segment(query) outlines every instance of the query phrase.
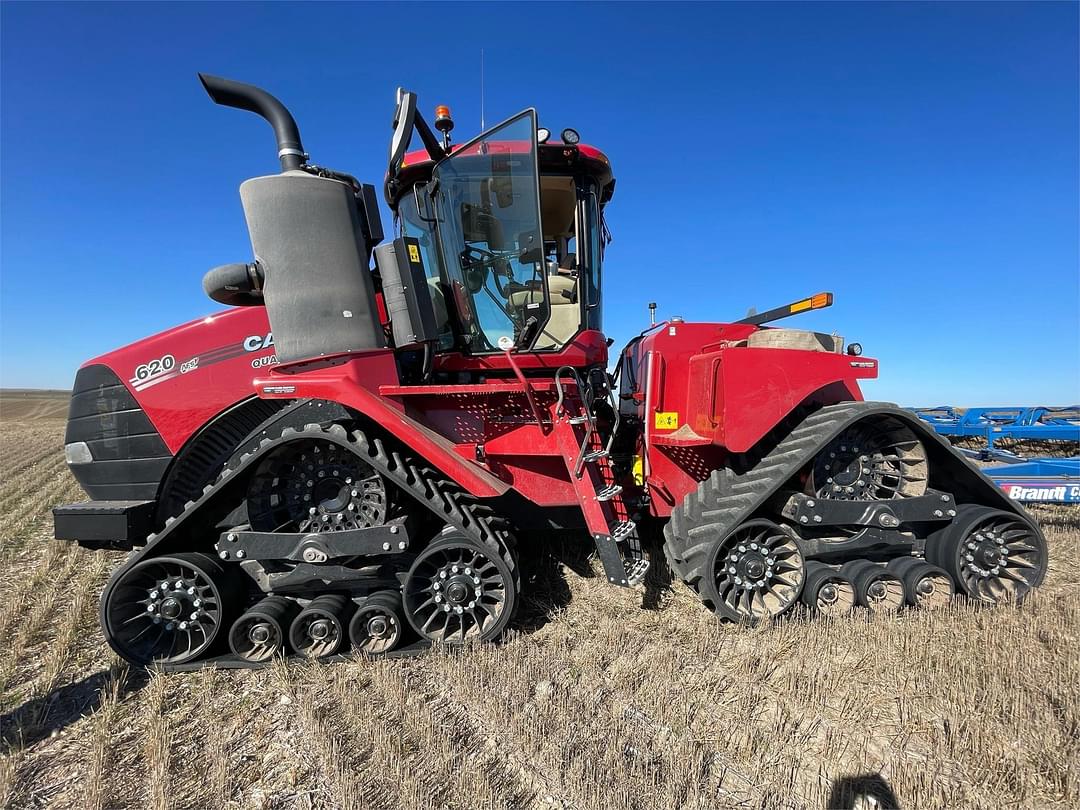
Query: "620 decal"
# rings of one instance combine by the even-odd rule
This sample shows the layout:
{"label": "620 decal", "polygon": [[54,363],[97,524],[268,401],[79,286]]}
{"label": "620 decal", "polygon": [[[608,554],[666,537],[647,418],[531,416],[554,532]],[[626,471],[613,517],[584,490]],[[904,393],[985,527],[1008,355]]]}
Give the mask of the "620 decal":
{"label": "620 decal", "polygon": [[175,367],[176,363],[174,356],[170,354],[166,354],[160,358],[154,359],[144,364],[138,366],[135,370],[132,382],[138,382],[147,380],[160,374],[166,373],[170,371]]}

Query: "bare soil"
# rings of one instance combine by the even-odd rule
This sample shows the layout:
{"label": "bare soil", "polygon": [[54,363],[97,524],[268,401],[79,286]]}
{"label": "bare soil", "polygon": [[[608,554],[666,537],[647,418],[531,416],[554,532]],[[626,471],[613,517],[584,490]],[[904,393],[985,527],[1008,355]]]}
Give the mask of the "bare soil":
{"label": "bare soil", "polygon": [[50,507],[84,497],[62,463],[63,405],[24,398],[19,409],[0,399],[0,777],[0,805],[9,807],[150,808],[572,808],[1078,807],[1080,794],[1080,508],[1038,508],[1053,553],[1047,584],[1021,607],[978,609],[962,604],[937,612],[912,612],[888,621],[860,614],[831,623],[793,619],[750,631],[716,622],[681,585],[625,590],[608,587],[582,552],[560,547],[535,574],[520,622],[504,644],[402,660],[354,660],[334,665],[282,664],[260,671],[211,671],[171,676],[130,671],[109,652],[97,624],[100,587],[122,556],[51,541]]}

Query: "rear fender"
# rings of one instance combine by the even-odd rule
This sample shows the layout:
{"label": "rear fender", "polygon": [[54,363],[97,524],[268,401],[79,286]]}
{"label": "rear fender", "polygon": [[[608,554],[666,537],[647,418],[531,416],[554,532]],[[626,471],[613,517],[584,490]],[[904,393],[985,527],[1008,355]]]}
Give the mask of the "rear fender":
{"label": "rear fender", "polygon": [[647,379],[644,416],[649,443],[661,446],[688,446],[714,444],[736,453],[746,452],[802,403],[823,405],[863,399],[857,379],[877,377],[877,360],[834,353],[781,348],[722,347],[693,353],[668,352],[659,340],[646,359]]}
{"label": "rear fender", "polygon": [[833,353],[771,348],[736,348],[725,351],[716,386],[716,431],[714,441],[735,453],[746,452],[801,404],[827,405],[843,401],[861,401],[863,397],[857,379],[877,376],[877,360]]}

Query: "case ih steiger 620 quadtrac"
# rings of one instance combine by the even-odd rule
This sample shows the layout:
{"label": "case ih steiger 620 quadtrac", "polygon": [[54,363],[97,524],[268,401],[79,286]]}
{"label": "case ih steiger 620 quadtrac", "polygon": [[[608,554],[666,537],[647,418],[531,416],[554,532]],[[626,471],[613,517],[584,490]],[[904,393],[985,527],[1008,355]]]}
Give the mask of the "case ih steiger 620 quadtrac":
{"label": "case ih steiger 620 quadtrac", "polygon": [[[830,616],[858,606],[882,612],[946,602],[955,589],[980,603],[1017,599],[1042,582],[1048,561],[1045,538],[1027,514],[913,415],[890,404],[863,402],[857,380],[877,376],[877,364],[833,335],[764,326],[782,317],[832,303],[827,293],[733,323],[663,322],[642,332],[619,354],[613,376],[601,321],[604,210],[615,189],[610,161],[567,128],[556,144],[529,109],[461,146],[451,147],[449,111],[438,107],[433,129],[417,114],[415,96],[399,90],[385,191],[397,236],[384,242],[375,190],[350,175],[309,164],[294,119],[276,99],[256,87],[203,75],[203,85],[216,103],[257,112],[274,127],[282,171],[240,185],[255,261],[217,267],[203,279],[209,297],[234,307],[93,359],[76,376],[66,437],[66,460],[92,501],[55,510],[56,535],[90,545],[135,548],[105,586],[100,607],[105,636],[117,653],[136,664],[257,663],[291,651],[321,658],[350,649],[374,655],[424,643],[495,639],[507,628],[519,599],[518,549],[566,529],[588,533],[611,585],[633,586],[650,566],[641,542],[652,533],[672,570],[721,618],[752,622],[780,615],[798,603]],[[423,149],[407,151],[415,134]]]}

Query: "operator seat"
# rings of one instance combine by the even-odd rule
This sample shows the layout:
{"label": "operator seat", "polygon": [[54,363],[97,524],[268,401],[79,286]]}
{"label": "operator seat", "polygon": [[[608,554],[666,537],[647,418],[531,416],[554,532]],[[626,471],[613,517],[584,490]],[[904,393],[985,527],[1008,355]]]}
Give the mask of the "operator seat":
{"label": "operator seat", "polygon": [[[576,261],[575,255],[571,253],[565,256],[556,271],[547,274],[547,283],[550,300],[550,319],[535,343],[535,349],[548,349],[565,345],[580,329],[580,309],[578,297],[578,282],[573,274]],[[509,302],[511,307],[519,311],[524,309],[527,304],[540,302],[543,298],[538,290],[522,290],[511,294]]]}

